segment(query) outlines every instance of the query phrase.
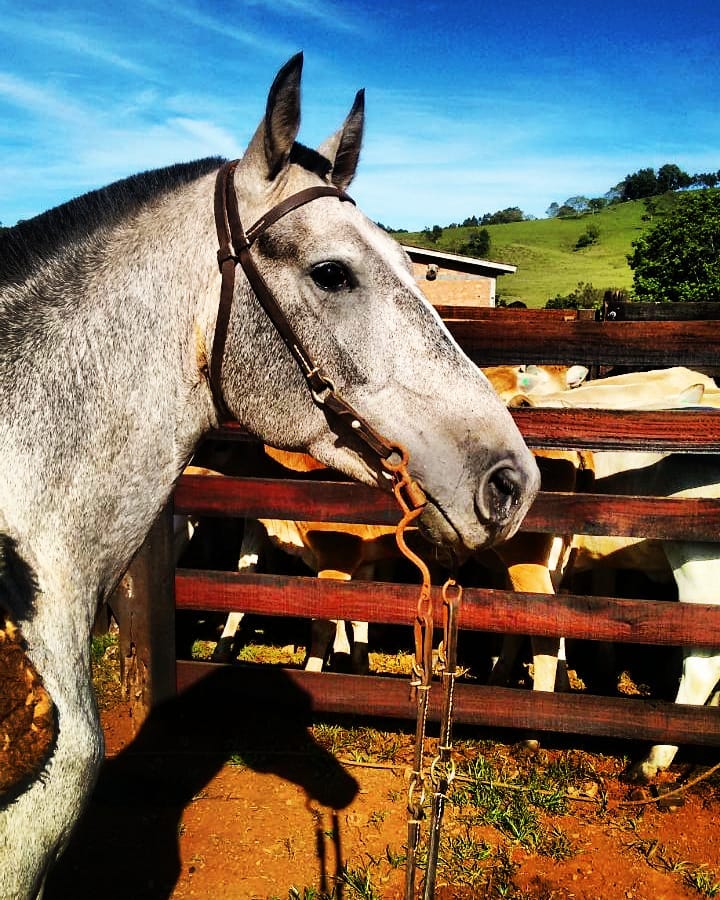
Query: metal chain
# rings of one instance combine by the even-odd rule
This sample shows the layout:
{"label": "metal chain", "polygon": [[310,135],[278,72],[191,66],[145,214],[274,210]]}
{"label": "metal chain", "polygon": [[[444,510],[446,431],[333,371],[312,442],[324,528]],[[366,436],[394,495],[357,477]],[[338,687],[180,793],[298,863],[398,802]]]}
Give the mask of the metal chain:
{"label": "metal chain", "polygon": [[434,788],[429,840],[427,869],[423,895],[423,900],[430,900],[434,897],[435,881],[439,851],[440,833],[448,789],[455,777],[455,766],[452,757],[452,731],[455,681],[458,675],[457,664],[457,644],[459,611],[462,595],[462,587],[452,579],[448,579],[442,590],[444,623],[441,665],[442,669],[443,697],[438,753],[431,764],[430,775]]}
{"label": "metal chain", "polygon": [[[404,530],[422,514],[426,499],[420,487],[411,477],[407,469],[408,454],[399,447],[400,462],[395,463],[385,460],[383,464],[394,477],[393,491],[403,513],[396,530],[396,539],[399,549],[421,572],[421,581],[414,625],[415,652],[411,682],[416,702],[416,728],[413,767],[408,786],[408,829],[405,900],[412,900],[415,896],[415,878],[417,867],[417,857],[427,780],[424,763],[429,696],[433,674],[433,610],[429,569],[424,561],[407,546]],[[444,627],[444,636],[439,658],[443,684],[443,702],[439,748],[430,768],[430,778],[434,787],[428,861],[423,896],[424,900],[433,900],[440,831],[448,788],[455,775],[451,738],[457,651],[458,613],[463,589],[451,578],[442,588]]]}
{"label": "metal chain", "polygon": [[396,529],[396,541],[402,554],[416,565],[422,575],[414,626],[415,652],[412,671],[411,686],[416,702],[416,727],[414,761],[408,787],[408,829],[405,895],[406,900],[412,900],[415,894],[415,878],[420,830],[426,793],[423,761],[430,685],[432,677],[432,650],[433,616],[429,569],[423,560],[407,546],[405,531],[422,513],[426,499],[421,489],[411,477],[407,468],[408,456],[406,451],[400,449],[400,462],[385,461],[384,466],[394,477],[393,491],[403,515]]}

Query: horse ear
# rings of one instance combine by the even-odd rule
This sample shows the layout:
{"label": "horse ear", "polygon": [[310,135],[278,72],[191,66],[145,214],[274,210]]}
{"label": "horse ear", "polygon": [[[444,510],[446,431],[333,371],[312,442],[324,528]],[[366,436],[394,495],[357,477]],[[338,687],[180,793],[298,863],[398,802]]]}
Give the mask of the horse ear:
{"label": "horse ear", "polygon": [[353,180],[357,166],[362,142],[364,123],[364,90],[359,90],[356,96],[351,110],[341,128],[319,148],[319,153],[331,161],[332,169],[330,177],[333,184],[341,190],[345,190]]}
{"label": "horse ear", "polygon": [[291,58],[278,72],[269,91],[264,118],[251,141],[245,154],[245,159],[251,159],[259,168],[264,169],[267,180],[273,180],[286,166],[299,129],[300,121],[300,82],[304,55],[300,52]]}

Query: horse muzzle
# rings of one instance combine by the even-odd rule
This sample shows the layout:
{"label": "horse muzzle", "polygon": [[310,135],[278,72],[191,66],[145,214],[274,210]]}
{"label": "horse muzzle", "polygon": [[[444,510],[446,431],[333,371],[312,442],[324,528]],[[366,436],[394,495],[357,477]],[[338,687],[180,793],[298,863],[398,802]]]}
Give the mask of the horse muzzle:
{"label": "horse muzzle", "polygon": [[459,488],[448,502],[428,489],[428,502],[419,523],[424,535],[434,543],[445,546],[456,555],[462,555],[492,546],[510,538],[519,528],[539,489],[540,473],[530,452],[521,459],[505,458],[486,469],[472,485],[465,485],[470,502],[458,503],[461,492]]}

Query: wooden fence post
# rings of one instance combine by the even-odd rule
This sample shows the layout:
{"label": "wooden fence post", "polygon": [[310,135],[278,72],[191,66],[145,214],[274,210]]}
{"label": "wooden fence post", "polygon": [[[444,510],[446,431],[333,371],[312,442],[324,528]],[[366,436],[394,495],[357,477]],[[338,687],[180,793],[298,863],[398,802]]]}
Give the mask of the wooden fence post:
{"label": "wooden fence post", "polygon": [[109,605],[118,623],[121,666],[121,679],[123,694],[129,705],[134,733],[138,731],[152,708],[176,694],[174,557],[173,552],[172,504],[168,504],[155,521],[144,543],[109,601]]}

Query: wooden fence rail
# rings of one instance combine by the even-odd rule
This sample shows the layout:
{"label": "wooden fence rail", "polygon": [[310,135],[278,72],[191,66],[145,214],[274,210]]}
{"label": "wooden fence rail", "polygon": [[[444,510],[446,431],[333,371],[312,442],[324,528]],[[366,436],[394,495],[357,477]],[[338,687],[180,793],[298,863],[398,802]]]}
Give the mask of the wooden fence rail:
{"label": "wooden fence rail", "polygon": [[610,365],[659,368],[674,365],[688,365],[692,367],[716,367],[720,358],[720,331],[716,321],[610,322],[532,318],[524,321],[521,312],[515,319],[508,315],[480,320],[448,320],[448,328],[471,358],[480,365],[519,363]]}
{"label": "wooden fence rail", "polygon": [[[720,359],[720,332],[715,321],[596,322],[561,314],[543,316],[529,310],[475,311],[471,317],[454,308],[445,311],[449,328],[472,357],[483,364],[520,363],[578,363],[642,368],[678,365],[701,368],[717,366]],[[720,607],[563,594],[559,596],[467,589],[460,622],[462,629],[676,646],[720,647]],[[720,745],[720,710],[681,706],[643,698],[621,699],[579,695],[558,696],[463,684],[458,691],[457,720],[470,724],[673,742]],[[353,619],[410,625],[418,591],[414,585],[332,582],[310,578],[178,570],[173,581],[177,609]],[[181,514],[395,524],[398,516],[392,498],[363,486],[349,483],[243,477],[182,476],[174,495],[174,512]],[[720,411],[699,409],[667,412],[614,412],[558,409],[520,410],[512,412],[530,447],[655,450],[692,454],[720,453]],[[531,531],[714,541],[720,532],[720,501],[540,493],[522,528]],[[314,710],[412,718],[406,680],[256,669],[237,666],[228,679],[240,690],[251,690],[279,701],[302,688]],[[125,641],[147,669],[147,686],[141,702],[146,706],[176,687],[182,689],[217,666],[181,661],[176,664],[176,685],[167,684],[167,655],[136,631],[134,642]],[[153,621],[167,637],[172,628],[175,607],[162,590],[164,600]],[[229,440],[243,438],[236,427],[227,427],[219,436]],[[118,603],[148,603],[147,598],[127,601],[128,586]],[[167,572],[169,560],[156,558],[156,569]],[[156,526],[168,534],[169,517]],[[437,716],[436,699],[432,700],[430,716]]]}
{"label": "wooden fence rail", "polygon": [[[175,493],[175,513],[211,516],[270,518],[308,521],[347,522],[349,517],[357,524],[395,525],[399,519],[398,506],[391,497],[366,486],[349,483],[276,479],[187,475],[182,477]],[[556,534],[575,533],[684,540],[714,541],[720,529],[720,499],[685,499],[540,492],[523,522],[523,530]]]}

